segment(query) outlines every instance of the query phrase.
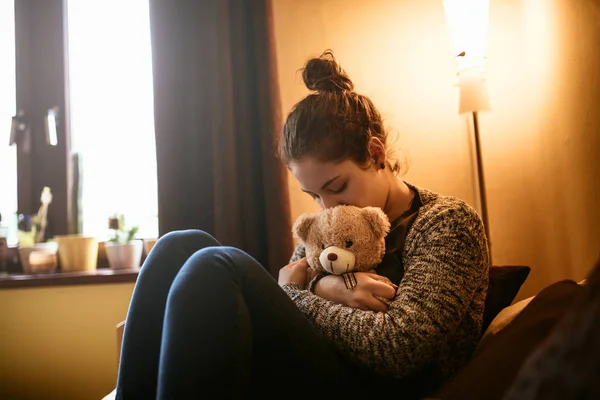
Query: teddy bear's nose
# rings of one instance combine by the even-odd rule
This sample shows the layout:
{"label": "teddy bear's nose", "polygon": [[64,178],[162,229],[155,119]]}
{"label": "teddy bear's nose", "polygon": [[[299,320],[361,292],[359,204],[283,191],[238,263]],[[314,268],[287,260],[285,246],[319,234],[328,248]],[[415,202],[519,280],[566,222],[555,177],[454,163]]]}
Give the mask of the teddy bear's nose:
{"label": "teddy bear's nose", "polygon": [[330,253],[327,255],[327,259],[330,261],[336,261],[338,258],[337,254],[333,253]]}

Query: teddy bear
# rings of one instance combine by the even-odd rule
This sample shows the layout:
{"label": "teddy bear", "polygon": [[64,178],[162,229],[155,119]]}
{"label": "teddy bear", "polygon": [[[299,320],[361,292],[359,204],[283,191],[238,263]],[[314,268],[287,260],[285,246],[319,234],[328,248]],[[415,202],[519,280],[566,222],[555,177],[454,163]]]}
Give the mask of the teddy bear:
{"label": "teddy bear", "polygon": [[382,260],[385,254],[385,239],[390,229],[390,223],[385,213],[379,207],[360,207],[345,205],[340,205],[314,213],[306,213],[299,216],[294,223],[292,231],[298,242],[304,246],[308,263],[315,275],[321,272],[344,276],[346,287],[353,288],[356,284],[355,277],[349,272],[367,271],[372,272]]}

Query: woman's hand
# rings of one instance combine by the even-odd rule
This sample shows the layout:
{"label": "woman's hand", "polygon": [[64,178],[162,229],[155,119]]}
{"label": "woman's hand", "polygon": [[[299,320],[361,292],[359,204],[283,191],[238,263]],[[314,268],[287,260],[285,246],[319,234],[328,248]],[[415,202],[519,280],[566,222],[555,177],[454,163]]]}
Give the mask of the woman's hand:
{"label": "woman's hand", "polygon": [[377,297],[391,300],[395,297],[397,288],[389,279],[373,273],[365,272],[355,272],[357,284],[354,289],[347,289],[342,276],[329,275],[322,278],[318,281],[315,287],[315,294],[323,298],[349,307],[356,308],[367,311],[379,311],[386,312],[389,306]]}
{"label": "woman's hand", "polygon": [[309,265],[305,257],[280,269],[279,273],[278,282],[280,286],[289,283],[293,283],[301,285],[306,286],[308,280],[309,274]]}

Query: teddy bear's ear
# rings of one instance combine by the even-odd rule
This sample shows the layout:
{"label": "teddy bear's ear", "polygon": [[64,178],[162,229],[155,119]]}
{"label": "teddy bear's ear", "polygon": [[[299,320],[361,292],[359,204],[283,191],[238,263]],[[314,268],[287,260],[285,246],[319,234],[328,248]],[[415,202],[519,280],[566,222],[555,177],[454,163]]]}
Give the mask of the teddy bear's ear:
{"label": "teddy bear's ear", "polygon": [[300,215],[293,224],[292,231],[295,238],[303,242],[305,242],[308,236],[309,231],[311,226],[316,219],[315,214],[304,213]]}
{"label": "teddy bear's ear", "polygon": [[368,223],[376,237],[385,237],[390,229],[390,224],[389,220],[387,216],[380,208],[376,207],[363,207],[362,210],[362,214],[365,219]]}

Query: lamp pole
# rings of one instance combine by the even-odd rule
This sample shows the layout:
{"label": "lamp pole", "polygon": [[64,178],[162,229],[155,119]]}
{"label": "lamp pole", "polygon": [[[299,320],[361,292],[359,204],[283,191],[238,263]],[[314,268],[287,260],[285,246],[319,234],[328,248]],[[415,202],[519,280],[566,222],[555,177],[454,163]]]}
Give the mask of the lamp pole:
{"label": "lamp pole", "polygon": [[488,243],[489,258],[491,263],[491,239],[489,229],[489,223],[487,205],[485,181],[483,169],[483,163],[482,159],[479,129],[478,112],[476,111],[472,111],[474,137],[476,157],[477,173],[479,197],[480,202],[481,215]]}
{"label": "lamp pole", "polygon": [[487,38],[489,19],[489,0],[443,0],[446,18],[456,57],[460,91],[459,114],[471,113],[473,122],[474,146],[476,162],[475,170],[477,175],[478,195],[480,213],[488,243],[489,260],[491,264],[491,244],[485,184],[480,139],[478,115],[479,111],[489,110],[489,100],[484,82],[485,78]]}

